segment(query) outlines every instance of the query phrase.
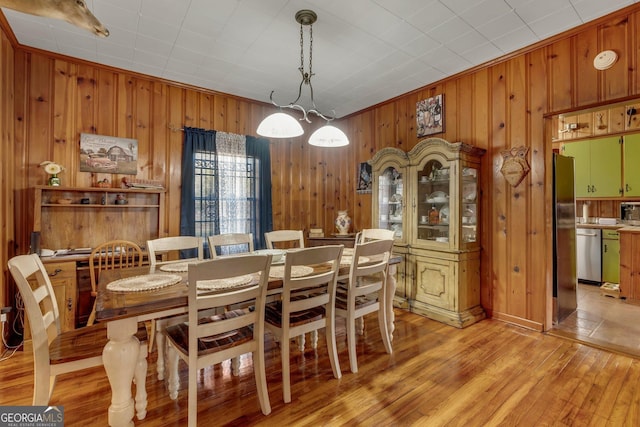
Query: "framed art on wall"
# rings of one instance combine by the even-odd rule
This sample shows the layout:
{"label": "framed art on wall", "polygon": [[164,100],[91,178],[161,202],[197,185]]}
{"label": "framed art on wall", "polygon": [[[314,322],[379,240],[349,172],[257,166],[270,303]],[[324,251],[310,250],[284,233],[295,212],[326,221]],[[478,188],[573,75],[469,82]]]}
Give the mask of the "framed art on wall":
{"label": "framed art on wall", "polygon": [[417,136],[420,137],[444,132],[444,98],[442,93],[433,97],[423,100],[417,102],[416,109],[417,131]]}
{"label": "framed art on wall", "polygon": [[372,175],[372,166],[366,162],[361,162],[358,169],[358,174],[357,181],[358,183],[357,192],[361,194],[366,193],[372,193],[372,183],[371,179]]}
{"label": "framed art on wall", "polygon": [[106,173],[136,175],[137,173],[137,163],[138,141],[133,139],[82,133],[80,140],[80,172]]}

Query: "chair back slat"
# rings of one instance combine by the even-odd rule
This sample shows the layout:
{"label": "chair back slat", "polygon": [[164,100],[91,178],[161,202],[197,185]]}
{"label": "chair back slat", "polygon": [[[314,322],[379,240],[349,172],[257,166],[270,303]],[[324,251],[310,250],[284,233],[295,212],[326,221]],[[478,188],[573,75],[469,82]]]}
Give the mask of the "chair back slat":
{"label": "chair back slat", "polygon": [[357,233],[356,239],[356,243],[363,243],[374,240],[394,240],[395,231],[386,229],[376,228],[371,229],[364,229]]}
{"label": "chair back slat", "polygon": [[34,349],[45,353],[48,360],[49,345],[61,332],[58,307],[55,294],[44,265],[37,254],[17,256],[9,260],[8,265],[9,269],[21,295],[29,322]]}
{"label": "chair back slat", "polygon": [[[201,260],[204,258],[203,241],[203,237],[191,236],[173,236],[147,240],[147,249],[149,258],[149,262],[152,267],[178,261],[182,262],[190,260]],[[180,251],[195,251],[195,256],[186,258],[181,258]]]}
{"label": "chair back slat", "polygon": [[248,252],[253,252],[254,250],[253,233],[227,233],[229,234],[212,235],[208,237],[208,241],[211,258],[217,258],[217,248],[220,248],[220,255]]}
{"label": "chair back slat", "polygon": [[293,248],[304,248],[304,236],[302,230],[275,230],[277,231],[265,232],[265,240],[268,249]]}

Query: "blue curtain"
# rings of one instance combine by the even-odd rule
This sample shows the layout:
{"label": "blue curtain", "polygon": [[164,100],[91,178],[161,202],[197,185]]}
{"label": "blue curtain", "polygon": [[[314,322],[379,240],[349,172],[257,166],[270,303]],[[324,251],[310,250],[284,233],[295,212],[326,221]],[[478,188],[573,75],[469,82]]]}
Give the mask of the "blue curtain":
{"label": "blue curtain", "polygon": [[[254,234],[254,244],[255,248],[265,248],[264,232],[272,230],[272,210],[270,156],[269,143],[268,139],[246,136],[246,152],[247,170],[255,172],[254,188],[252,197],[256,200],[252,207],[250,231]],[[217,163],[216,152],[216,131],[185,127],[182,166],[182,183],[180,231],[181,235],[196,235],[195,155],[196,152],[207,152],[210,162]],[[215,208],[208,213],[215,225],[214,234],[219,234],[220,230],[219,226],[220,222],[219,213]],[[214,194],[210,196],[215,202],[220,194]],[[215,173],[215,179],[218,180],[218,173]],[[214,188],[219,189],[218,181]]]}
{"label": "blue curtain", "polygon": [[257,201],[254,206],[255,229],[254,234],[254,244],[256,248],[266,248],[266,242],[264,237],[264,233],[272,230],[273,226],[272,209],[270,145],[269,140],[264,138],[258,138],[251,136],[246,136],[246,143],[247,161],[252,163],[252,167],[256,172],[257,177],[255,193]]}

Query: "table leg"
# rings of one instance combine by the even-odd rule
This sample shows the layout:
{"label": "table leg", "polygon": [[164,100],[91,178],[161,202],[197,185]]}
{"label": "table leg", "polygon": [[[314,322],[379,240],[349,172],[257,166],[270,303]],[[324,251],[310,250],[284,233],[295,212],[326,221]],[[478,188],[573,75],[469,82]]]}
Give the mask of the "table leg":
{"label": "table leg", "polygon": [[159,319],[156,322],[157,333],[155,338],[157,350],[157,376],[158,380],[164,380],[165,370],[165,354],[166,346],[164,333],[160,332],[160,328],[164,327],[164,326]]}
{"label": "table leg", "polygon": [[387,318],[389,338],[391,343],[393,339],[393,333],[395,329],[395,317],[393,303],[396,289],[397,285],[396,277],[397,271],[397,266],[394,264],[390,264],[388,269],[387,276],[386,298],[387,306]]}
{"label": "table leg", "polygon": [[134,337],[137,330],[137,320],[135,317],[107,322],[107,333],[109,340],[103,351],[103,361],[112,392],[111,404],[108,413],[108,424],[113,427],[118,426],[134,426],[133,419],[135,411],[131,389],[140,349],[139,341]]}

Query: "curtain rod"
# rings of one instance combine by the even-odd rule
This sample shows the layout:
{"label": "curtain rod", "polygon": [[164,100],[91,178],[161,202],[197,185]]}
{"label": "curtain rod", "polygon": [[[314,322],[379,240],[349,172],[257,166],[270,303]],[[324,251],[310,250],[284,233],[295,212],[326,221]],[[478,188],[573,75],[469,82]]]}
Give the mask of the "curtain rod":
{"label": "curtain rod", "polygon": [[170,130],[174,132],[184,131],[184,128],[178,127],[170,123],[167,125]]}

